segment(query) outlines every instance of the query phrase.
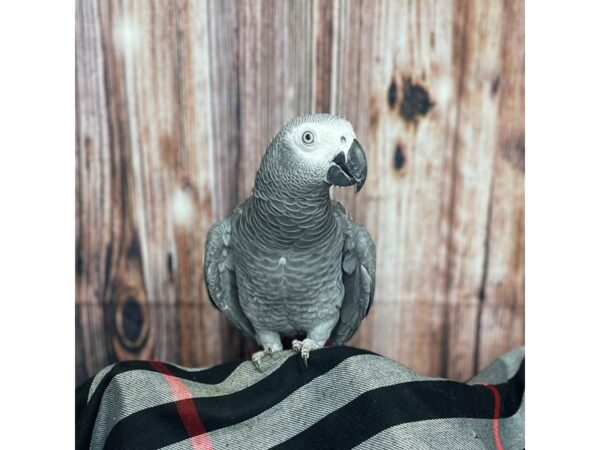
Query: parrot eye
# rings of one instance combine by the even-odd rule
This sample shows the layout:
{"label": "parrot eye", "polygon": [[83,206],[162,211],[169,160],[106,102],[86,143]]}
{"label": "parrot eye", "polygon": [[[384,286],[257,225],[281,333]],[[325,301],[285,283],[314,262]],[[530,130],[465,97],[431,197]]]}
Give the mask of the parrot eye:
{"label": "parrot eye", "polygon": [[314,134],[310,131],[305,131],[302,135],[302,142],[305,144],[310,145],[314,143]]}

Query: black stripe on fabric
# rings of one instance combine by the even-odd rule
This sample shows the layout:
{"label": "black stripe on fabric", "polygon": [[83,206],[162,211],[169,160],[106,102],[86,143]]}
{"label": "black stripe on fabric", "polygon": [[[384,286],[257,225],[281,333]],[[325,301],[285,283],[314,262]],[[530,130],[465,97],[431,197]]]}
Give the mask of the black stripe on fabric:
{"label": "black stripe on fabric", "polygon": [[[449,381],[416,381],[370,390],[290,439],[272,448],[283,450],[295,450],[308,449],[313,450],[334,449],[339,450],[352,448],[387,428],[405,423],[434,419],[461,418],[494,419],[494,395],[487,387],[480,385],[471,385]],[[523,397],[524,389],[524,360],[516,375],[506,383],[495,385],[500,393],[501,403],[500,418],[510,417],[518,411]]]}
{"label": "black stripe on fabric", "polygon": [[[299,354],[289,358],[274,372],[246,389],[225,396],[193,398],[194,404],[206,430],[210,431],[240,423],[261,413],[283,400],[295,391],[316,378],[331,370],[349,357],[374,353],[364,350],[343,346],[320,349],[312,352],[308,366],[305,367]],[[170,445],[189,438],[183,426],[174,402],[142,410],[123,419],[114,426],[109,435],[105,445],[105,449],[154,449]]]}
{"label": "black stripe on fabric", "polygon": [[[104,393],[112,380],[119,374],[135,370],[158,372],[146,361],[124,361],[116,364],[104,377],[98,385],[89,402],[87,400],[93,377],[76,389],[76,449],[89,449],[95,423]],[[171,373],[179,378],[206,384],[220,384],[244,361],[239,361],[223,364],[211,368],[189,371],[166,363],[166,365]]]}
{"label": "black stripe on fabric", "polygon": [[78,387],[75,392],[75,418],[80,417],[87,406],[88,401],[88,397],[92,382],[93,378],[90,378],[85,382]]}

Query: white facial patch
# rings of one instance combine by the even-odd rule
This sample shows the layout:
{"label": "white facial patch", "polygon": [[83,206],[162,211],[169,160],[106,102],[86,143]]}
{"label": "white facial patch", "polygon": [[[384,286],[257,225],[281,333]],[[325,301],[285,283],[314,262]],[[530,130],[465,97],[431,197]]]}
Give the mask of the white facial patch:
{"label": "white facial patch", "polygon": [[[295,129],[290,139],[298,153],[303,159],[317,163],[330,162],[336,154],[341,151],[347,153],[355,136],[354,130],[348,122],[340,120],[322,123],[308,123]],[[309,145],[302,142],[302,135],[308,130],[314,134],[314,142]]]}

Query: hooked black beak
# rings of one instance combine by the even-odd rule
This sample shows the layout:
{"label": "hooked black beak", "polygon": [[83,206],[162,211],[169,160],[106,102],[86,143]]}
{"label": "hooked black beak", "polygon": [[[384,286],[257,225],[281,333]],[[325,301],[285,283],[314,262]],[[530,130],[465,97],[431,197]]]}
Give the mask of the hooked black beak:
{"label": "hooked black beak", "polygon": [[366,180],[367,174],[367,165],[366,156],[362,147],[355,138],[348,152],[348,157],[342,152],[338,153],[333,160],[333,164],[329,168],[327,175],[327,182],[336,186],[345,186],[356,185],[356,192],[360,191]]}

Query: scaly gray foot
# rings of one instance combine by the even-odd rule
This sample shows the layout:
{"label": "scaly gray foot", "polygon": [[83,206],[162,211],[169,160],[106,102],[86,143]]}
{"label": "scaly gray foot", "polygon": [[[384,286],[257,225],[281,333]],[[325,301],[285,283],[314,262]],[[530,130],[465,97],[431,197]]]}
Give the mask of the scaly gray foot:
{"label": "scaly gray foot", "polygon": [[276,349],[275,346],[267,345],[264,350],[256,352],[252,355],[252,361],[257,369],[261,372],[264,370],[263,362],[265,357],[272,357],[274,352],[281,349]]}
{"label": "scaly gray foot", "polygon": [[292,340],[292,349],[297,352],[299,352],[305,365],[306,367],[307,365],[310,354],[310,351],[318,349],[323,347],[323,345],[311,339],[307,338],[302,341],[298,340]]}

